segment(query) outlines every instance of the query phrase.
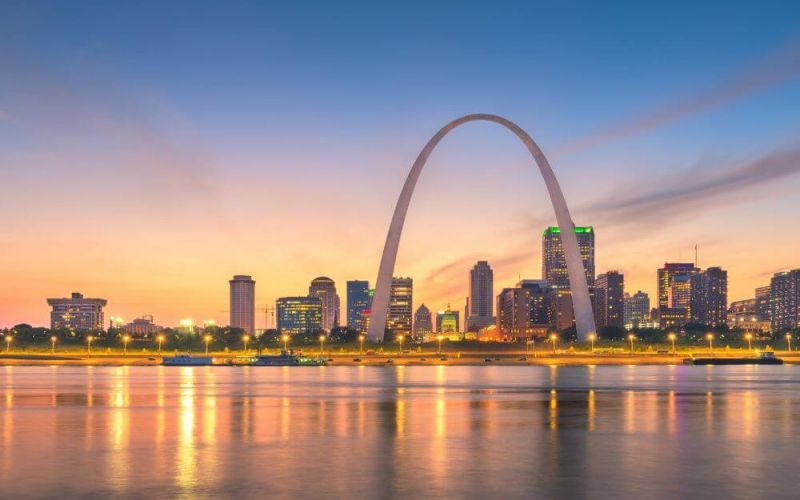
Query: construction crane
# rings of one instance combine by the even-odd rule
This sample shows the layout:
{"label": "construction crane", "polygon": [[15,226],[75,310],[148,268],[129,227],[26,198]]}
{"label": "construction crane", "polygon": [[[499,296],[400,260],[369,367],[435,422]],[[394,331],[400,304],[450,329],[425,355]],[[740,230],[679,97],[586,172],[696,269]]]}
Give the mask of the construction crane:
{"label": "construction crane", "polygon": [[270,306],[268,303],[264,307],[258,308],[258,311],[264,313],[264,329],[267,330],[274,328],[274,322],[275,308]]}

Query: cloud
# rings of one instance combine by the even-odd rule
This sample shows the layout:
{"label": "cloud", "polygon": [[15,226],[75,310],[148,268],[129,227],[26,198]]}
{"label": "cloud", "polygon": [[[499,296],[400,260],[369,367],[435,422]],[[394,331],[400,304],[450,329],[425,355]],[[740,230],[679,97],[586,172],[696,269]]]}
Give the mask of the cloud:
{"label": "cloud", "polygon": [[11,114],[5,111],[1,110],[0,111],[0,121],[9,121],[9,123],[12,119],[12,118]]}
{"label": "cloud", "polygon": [[630,223],[647,224],[656,219],[662,222],[712,207],[718,207],[721,201],[737,203],[759,195],[756,189],[800,173],[800,149],[790,149],[770,153],[752,162],[709,170],[704,168],[697,167],[676,175],[651,183],[659,187],[650,191],[638,192],[634,195],[608,196],[609,201],[600,202],[583,208],[581,212],[585,211],[592,215],[592,221],[600,220],[606,223],[626,224]]}
{"label": "cloud", "polygon": [[741,99],[759,91],[782,83],[800,75],[800,42],[795,41],[769,54],[756,64],[742,70],[703,92],[685,98],[653,109],[639,116],[634,117],[610,127],[599,130],[564,144],[554,149],[553,154],[570,153],[644,133],[668,124]]}

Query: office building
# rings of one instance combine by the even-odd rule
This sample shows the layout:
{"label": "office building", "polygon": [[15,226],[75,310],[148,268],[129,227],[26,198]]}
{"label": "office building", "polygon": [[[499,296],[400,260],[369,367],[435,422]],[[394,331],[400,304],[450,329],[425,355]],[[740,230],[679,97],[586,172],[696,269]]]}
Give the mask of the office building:
{"label": "office building", "polygon": [[[542,277],[551,287],[569,289],[569,281],[565,254],[558,227],[549,227],[544,231],[542,243]],[[595,275],[595,234],[592,227],[574,227],[578,243],[579,249],[585,272],[588,286],[593,287]]]}
{"label": "office building", "polygon": [[107,300],[98,298],[85,298],[81,293],[72,293],[70,298],[48,298],[47,303],[51,306],[50,321],[51,329],[58,330],[65,329],[80,332],[102,330],[104,325],[104,316],[103,307],[107,305]]}
{"label": "office building", "polygon": [[[681,307],[679,306],[672,306],[670,298],[671,293],[678,296],[678,301],[685,300],[687,309],[689,298],[680,294],[681,283],[687,288],[691,285],[685,283],[690,280],[690,276],[700,271],[693,263],[665,263],[663,268],[658,269],[657,275],[658,307]],[[673,293],[673,282],[676,276],[679,276],[680,283],[676,287],[676,291]]]}
{"label": "office building", "polygon": [[362,333],[366,332],[365,312],[369,311],[371,299],[371,295],[369,287],[368,281],[353,280],[347,282],[347,326]]}
{"label": "office building", "polygon": [[432,318],[431,311],[423,304],[415,311],[413,327],[414,335],[415,339],[423,339],[433,332]]}
{"label": "office building", "polygon": [[250,335],[255,334],[255,282],[249,275],[236,275],[229,282],[230,287],[229,302],[230,320],[229,325],[233,328],[240,328]]}
{"label": "office building", "polygon": [[690,322],[705,325],[711,328],[719,328],[727,324],[727,272],[719,267],[710,267],[704,271],[691,275],[691,299],[688,313]]}
{"label": "office building", "polygon": [[495,322],[494,314],[493,271],[487,261],[478,261],[469,274],[469,286],[470,294],[467,300],[467,305],[465,313],[466,322],[465,331],[475,332]]}
{"label": "office building", "polygon": [[[498,335],[505,339],[528,338],[540,337],[546,335],[551,326],[550,313],[548,306],[549,297],[552,290],[544,280],[522,280],[513,288],[504,288],[497,297],[497,325]],[[561,290],[564,294],[569,295],[567,290]]]}
{"label": "office building", "polygon": [[594,289],[595,293],[595,311],[596,325],[598,328],[609,327],[624,328],[624,276],[620,273],[616,271],[610,271],[606,273],[599,275],[595,281]]}
{"label": "office building", "polygon": [[650,300],[648,294],[640,290],[633,295],[625,294],[624,305],[624,326],[629,329],[634,328],[639,328],[639,325],[646,322],[650,319]]}
{"label": "office building", "polygon": [[413,298],[413,282],[412,278],[401,278],[393,277],[390,292],[389,305],[387,315],[386,329],[391,335],[390,339],[400,335],[408,336],[412,334]]}
{"label": "office building", "polygon": [[286,297],[280,298],[276,301],[277,329],[282,334],[294,335],[319,332],[323,330],[322,317],[322,303],[319,297],[298,296],[300,297]]}
{"label": "office building", "polygon": [[755,288],[756,314],[761,321],[769,321],[771,317],[770,308],[771,286],[769,285]]}
{"label": "office building", "polygon": [[328,277],[322,276],[313,279],[309,287],[309,297],[319,297],[322,307],[322,319],[323,329],[329,332],[334,328],[339,326],[340,303],[340,299],[337,293],[334,281]]}

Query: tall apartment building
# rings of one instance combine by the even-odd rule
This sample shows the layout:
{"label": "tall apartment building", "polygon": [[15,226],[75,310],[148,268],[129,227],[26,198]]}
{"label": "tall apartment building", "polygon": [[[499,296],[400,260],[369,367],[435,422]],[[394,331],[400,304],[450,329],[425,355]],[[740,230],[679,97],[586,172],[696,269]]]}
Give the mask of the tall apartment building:
{"label": "tall apartment building", "polygon": [[250,335],[255,334],[255,281],[248,275],[236,275],[229,282],[230,287],[229,300],[230,321],[229,325],[234,328],[240,328]]}
{"label": "tall apartment building", "polygon": [[387,316],[386,327],[387,331],[391,334],[389,338],[392,339],[399,335],[408,336],[412,334],[413,298],[413,279],[393,277],[391,286]]}
{"label": "tall apartment building", "polygon": [[[507,338],[532,338],[546,335],[551,326],[550,313],[548,306],[551,289],[545,280],[522,280],[513,288],[504,288],[497,297],[497,328],[501,336]],[[566,290],[561,291],[568,294]]]}
{"label": "tall apartment building", "polygon": [[596,324],[598,328],[607,327],[611,327],[624,328],[624,275],[616,271],[610,271],[606,273],[599,275],[595,281],[594,292],[595,290],[595,312]]}
{"label": "tall apartment building", "polygon": [[334,328],[339,326],[340,300],[336,290],[335,282],[331,279],[324,276],[313,279],[309,287],[309,297],[319,297],[322,307],[322,315],[323,329],[329,332]]}
{"label": "tall apartment building", "polygon": [[771,326],[773,332],[777,332],[800,328],[800,268],[786,272],[775,273],[771,280],[770,306]]}
{"label": "tall apartment building", "polygon": [[633,295],[625,294],[624,305],[624,324],[626,328],[638,328],[640,324],[650,319],[650,299],[648,294],[640,290]]}
{"label": "tall apartment building", "polygon": [[487,261],[478,261],[469,274],[469,284],[470,294],[467,302],[465,331],[477,331],[495,322],[494,314],[493,271]]}

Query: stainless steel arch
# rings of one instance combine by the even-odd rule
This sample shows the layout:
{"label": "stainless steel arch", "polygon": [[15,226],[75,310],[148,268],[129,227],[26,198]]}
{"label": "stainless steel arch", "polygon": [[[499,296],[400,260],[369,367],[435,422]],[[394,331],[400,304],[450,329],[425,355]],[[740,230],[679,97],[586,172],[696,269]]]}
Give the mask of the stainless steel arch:
{"label": "stainless steel arch", "polygon": [[580,256],[574,225],[560,187],[548,161],[538,146],[525,131],[514,123],[500,116],[489,114],[469,114],[452,121],[439,130],[429,141],[420,153],[412,167],[401,192],[392,218],[380,264],[371,310],[368,338],[373,341],[383,340],[389,302],[390,290],[401,234],[413,191],[422,170],[431,153],[445,135],[462,124],[473,121],[487,121],[499,124],[511,131],[524,143],[536,162],[543,177],[552,202],[564,247],[578,335],[579,340],[586,340],[589,334],[595,331],[595,323],[585,273]]}

